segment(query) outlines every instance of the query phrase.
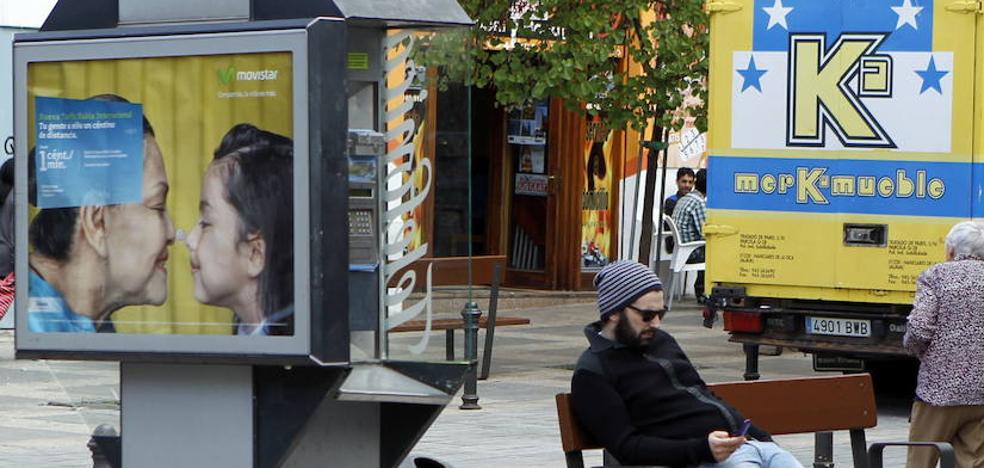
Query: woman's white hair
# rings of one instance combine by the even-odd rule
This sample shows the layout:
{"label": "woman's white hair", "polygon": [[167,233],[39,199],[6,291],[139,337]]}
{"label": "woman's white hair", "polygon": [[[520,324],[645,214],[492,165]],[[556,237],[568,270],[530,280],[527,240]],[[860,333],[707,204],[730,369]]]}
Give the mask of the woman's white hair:
{"label": "woman's white hair", "polygon": [[945,244],[948,249],[952,249],[957,256],[971,256],[984,258],[984,224],[972,221],[964,221],[953,226],[945,239]]}

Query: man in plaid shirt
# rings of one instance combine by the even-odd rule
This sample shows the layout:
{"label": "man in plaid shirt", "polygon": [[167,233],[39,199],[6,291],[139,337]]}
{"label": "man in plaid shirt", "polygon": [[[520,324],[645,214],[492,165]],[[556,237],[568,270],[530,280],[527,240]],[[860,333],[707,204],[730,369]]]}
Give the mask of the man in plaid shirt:
{"label": "man in plaid shirt", "polygon": [[[704,239],[703,232],[703,227],[706,221],[706,169],[700,169],[696,174],[696,182],[693,190],[679,199],[673,213],[673,219],[679,232],[681,242],[686,243]],[[704,301],[704,271],[698,271],[695,286],[695,293],[699,303]],[[702,263],[705,259],[705,248],[702,246],[694,251],[688,259],[687,263]]]}

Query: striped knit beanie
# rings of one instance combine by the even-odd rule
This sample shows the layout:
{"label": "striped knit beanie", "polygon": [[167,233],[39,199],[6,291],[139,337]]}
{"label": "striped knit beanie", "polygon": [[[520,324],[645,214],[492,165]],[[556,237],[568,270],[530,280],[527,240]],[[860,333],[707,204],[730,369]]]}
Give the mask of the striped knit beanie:
{"label": "striped knit beanie", "polygon": [[595,276],[594,285],[597,291],[598,305],[601,318],[605,319],[609,314],[623,309],[643,295],[649,292],[662,290],[661,282],[657,275],[640,263],[633,261],[617,261],[606,266]]}

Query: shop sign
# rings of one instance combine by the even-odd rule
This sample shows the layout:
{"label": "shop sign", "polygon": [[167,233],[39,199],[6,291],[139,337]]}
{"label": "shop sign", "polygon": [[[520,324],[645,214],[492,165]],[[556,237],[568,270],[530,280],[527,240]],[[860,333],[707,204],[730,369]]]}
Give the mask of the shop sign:
{"label": "shop sign", "polygon": [[508,19],[496,20],[479,25],[482,29],[494,34],[507,35],[514,40],[518,37],[526,38],[564,40],[566,33],[565,28],[550,25],[550,13],[539,13],[539,2],[534,0],[514,0],[510,6]]}
{"label": "shop sign", "polygon": [[516,174],[515,185],[515,194],[521,195],[542,196],[546,197],[548,186],[548,176],[544,175],[530,174],[524,174],[520,173]]}

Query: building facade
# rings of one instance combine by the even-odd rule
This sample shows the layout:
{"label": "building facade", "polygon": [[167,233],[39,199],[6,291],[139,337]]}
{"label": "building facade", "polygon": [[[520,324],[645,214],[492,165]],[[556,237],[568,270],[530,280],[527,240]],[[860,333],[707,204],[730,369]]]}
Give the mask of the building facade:
{"label": "building facade", "polygon": [[[507,110],[496,105],[494,91],[460,85],[441,89],[434,84],[410,91],[427,95],[413,112],[418,122],[415,159],[430,159],[434,183],[421,210],[411,215],[420,229],[418,243],[428,243],[427,262],[437,258],[444,264],[466,261],[470,253],[479,269],[496,262],[504,266],[503,284],[510,287],[556,290],[591,289],[594,274],[610,261],[637,257],[642,220],[656,221],[655,215],[642,216],[643,186],[648,168],[645,155],[639,151],[639,132],[605,128],[600,119],[584,110],[574,112],[558,98],[547,99],[527,108]],[[674,178],[678,167],[699,167],[704,164],[704,136],[690,125],[670,133],[667,170],[661,174],[665,197],[675,193]],[[633,73],[639,70],[622,52],[619,66]],[[457,137],[471,131],[470,146]],[[454,281],[452,277],[437,280],[437,284]]]}

